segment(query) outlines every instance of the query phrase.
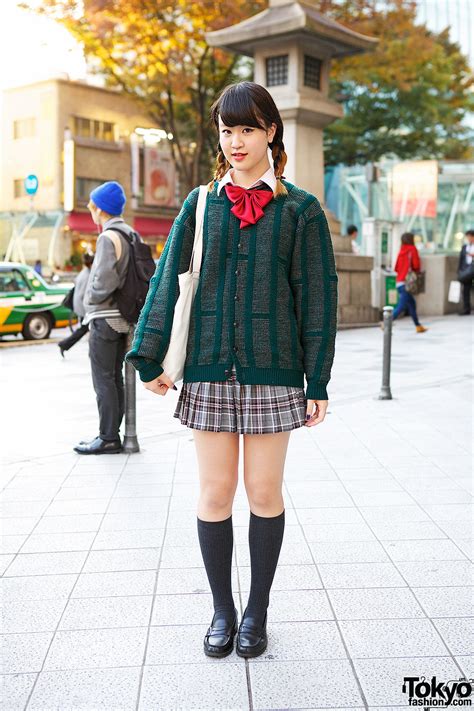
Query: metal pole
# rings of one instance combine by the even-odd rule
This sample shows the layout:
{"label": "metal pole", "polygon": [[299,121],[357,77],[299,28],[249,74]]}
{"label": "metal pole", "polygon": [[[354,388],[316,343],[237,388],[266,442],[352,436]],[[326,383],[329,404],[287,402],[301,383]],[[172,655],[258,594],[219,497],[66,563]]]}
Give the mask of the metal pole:
{"label": "metal pole", "polygon": [[[139,445],[136,432],[136,379],[135,368],[130,364],[125,361],[125,431],[123,443],[123,451],[126,453],[135,453],[139,451]],[[130,350],[133,339],[134,329],[132,326],[127,338],[127,350]]]}
{"label": "metal pole", "polygon": [[392,399],[390,384],[391,351],[391,349],[393,314],[393,306],[383,306],[383,373],[381,389],[378,400],[388,400]]}

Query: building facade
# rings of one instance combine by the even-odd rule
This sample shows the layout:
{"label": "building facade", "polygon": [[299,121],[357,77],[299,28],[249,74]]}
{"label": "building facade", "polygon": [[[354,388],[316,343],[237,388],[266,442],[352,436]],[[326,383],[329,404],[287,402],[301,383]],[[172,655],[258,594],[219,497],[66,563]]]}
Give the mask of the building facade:
{"label": "building facade", "polygon": [[[8,252],[10,257],[22,258],[30,262],[38,259],[58,267],[77,260],[84,251],[92,249],[98,232],[86,208],[90,191],[105,180],[117,180],[123,185],[128,197],[125,218],[153,245],[156,258],[160,254],[177,210],[177,191],[170,153],[168,137],[143,114],[135,102],[119,92],[65,79],[52,79],[6,90],[4,94],[1,137],[0,204],[0,259]],[[37,175],[39,189],[33,198],[27,195],[24,182],[27,175]]]}

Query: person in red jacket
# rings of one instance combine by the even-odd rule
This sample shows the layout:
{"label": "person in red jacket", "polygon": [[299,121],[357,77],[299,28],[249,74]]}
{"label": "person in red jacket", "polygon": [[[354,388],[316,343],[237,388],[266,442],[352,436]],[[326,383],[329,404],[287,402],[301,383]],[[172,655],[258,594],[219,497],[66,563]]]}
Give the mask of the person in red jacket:
{"label": "person in red jacket", "polygon": [[405,232],[401,238],[401,247],[395,265],[395,270],[397,274],[396,283],[397,290],[399,294],[399,302],[393,312],[393,321],[407,309],[415,324],[417,333],[421,333],[429,330],[421,325],[417,316],[416,303],[414,296],[406,290],[405,281],[408,271],[411,269],[416,272],[420,270],[421,266],[419,254],[414,242],[414,234],[410,232]]}

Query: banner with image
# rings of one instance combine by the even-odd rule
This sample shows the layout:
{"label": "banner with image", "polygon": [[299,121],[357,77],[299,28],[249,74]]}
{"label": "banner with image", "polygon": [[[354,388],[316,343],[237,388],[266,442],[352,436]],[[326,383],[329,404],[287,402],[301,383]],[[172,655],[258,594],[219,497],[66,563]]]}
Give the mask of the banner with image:
{"label": "banner with image", "polygon": [[413,161],[400,163],[394,166],[391,177],[392,185],[392,209],[394,218],[402,220],[408,216],[416,216],[430,218],[436,217],[437,209],[438,163],[434,160],[426,160],[422,161]]}
{"label": "banner with image", "polygon": [[156,206],[165,206],[174,207],[176,204],[175,194],[176,182],[175,170],[171,155],[159,150],[154,146],[144,146],[144,201],[145,205]]}

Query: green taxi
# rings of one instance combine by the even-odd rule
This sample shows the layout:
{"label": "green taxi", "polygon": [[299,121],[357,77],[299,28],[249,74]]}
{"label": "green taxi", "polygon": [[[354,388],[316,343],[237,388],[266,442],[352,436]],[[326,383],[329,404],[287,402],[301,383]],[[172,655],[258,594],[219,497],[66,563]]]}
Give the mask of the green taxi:
{"label": "green taxi", "polygon": [[[52,328],[68,326],[70,322],[71,313],[70,309],[62,305],[62,301],[73,285],[52,286],[46,283],[43,278],[27,265],[19,263],[0,262],[0,335],[21,333],[26,340],[39,340],[48,338]],[[77,322],[75,318],[71,322]]]}

